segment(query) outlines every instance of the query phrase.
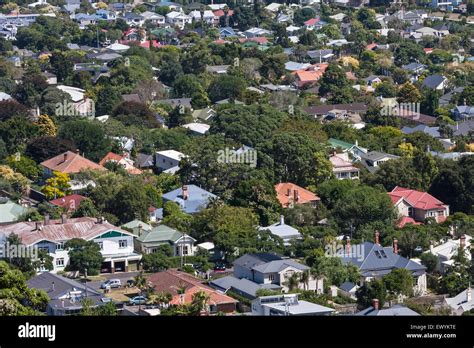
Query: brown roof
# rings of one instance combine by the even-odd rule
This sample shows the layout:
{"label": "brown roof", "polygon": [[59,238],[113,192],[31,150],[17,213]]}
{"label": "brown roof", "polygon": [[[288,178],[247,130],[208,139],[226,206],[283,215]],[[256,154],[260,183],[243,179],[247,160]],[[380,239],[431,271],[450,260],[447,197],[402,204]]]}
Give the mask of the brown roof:
{"label": "brown roof", "polygon": [[13,233],[19,236],[23,245],[33,245],[41,241],[45,240],[53,242],[57,242],[66,241],[75,238],[80,238],[86,240],[90,240],[111,230],[120,232],[131,236],[131,234],[105,221],[101,223],[97,222],[96,219],[88,217],[80,217],[82,218],[67,219],[64,224],[59,220],[50,220],[47,226],[38,221],[39,228],[36,227],[37,222],[20,222],[3,226],[0,230],[0,234],[9,235]]}
{"label": "brown roof", "polygon": [[[277,194],[277,198],[282,206],[285,208],[290,206],[291,203],[298,204],[302,204],[321,200],[318,196],[311,192],[295,184],[291,183],[280,183],[275,186],[275,190]],[[297,196],[297,200],[295,202],[295,195]]]}
{"label": "brown roof", "polygon": [[[155,273],[149,276],[147,280],[152,283],[155,291],[158,292],[170,293],[174,296],[170,303],[173,304],[189,304],[192,300],[192,295],[199,291],[203,291],[210,296],[209,304],[216,304],[237,303],[238,301],[207,286],[202,284],[201,280],[189,274],[175,270],[169,270],[161,272]],[[178,293],[179,288],[186,288],[183,299],[181,297]]]}
{"label": "brown roof", "polygon": [[89,160],[76,153],[70,151],[66,151],[66,152],[56,156],[41,163],[42,166],[47,168],[53,171],[57,171],[68,174],[73,173],[78,173],[82,170],[89,169],[101,170],[105,170],[105,168],[96,163]]}
{"label": "brown roof", "polygon": [[133,166],[131,161],[127,160],[126,156],[124,155],[119,155],[112,152],[109,152],[99,163],[99,165],[103,166],[108,162],[115,162],[123,165],[125,170],[130,174],[138,175],[143,173],[141,170]]}

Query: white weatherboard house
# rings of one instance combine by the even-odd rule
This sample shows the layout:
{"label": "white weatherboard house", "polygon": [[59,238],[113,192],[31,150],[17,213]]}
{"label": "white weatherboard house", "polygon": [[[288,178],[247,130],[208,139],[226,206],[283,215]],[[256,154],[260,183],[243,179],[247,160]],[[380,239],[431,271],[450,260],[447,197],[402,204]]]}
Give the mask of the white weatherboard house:
{"label": "white weatherboard house", "polygon": [[23,245],[30,247],[38,247],[38,249],[47,251],[49,255],[53,257],[53,264],[54,268],[52,272],[64,271],[69,262],[69,252],[64,248],[64,244],[68,241],[74,238],[79,238],[99,244],[103,259],[103,263],[101,269],[102,273],[113,273],[119,271],[124,272],[137,270],[141,255],[134,252],[134,235],[101,219],[96,219],[87,217],[67,219],[64,215],[61,220],[50,220],[47,218],[42,222],[21,222],[3,226],[0,230],[0,243],[5,243],[6,238],[12,233],[18,235]]}
{"label": "white weatherboard house", "polygon": [[173,173],[179,170],[179,163],[185,156],[184,154],[178,151],[172,150],[165,150],[156,152],[155,157],[155,164],[158,169],[166,172]]}
{"label": "white weatherboard house", "polygon": [[261,316],[288,316],[301,315],[308,316],[323,315],[325,316],[330,315],[336,311],[334,309],[298,299],[298,294],[280,294],[282,295],[266,296],[260,297],[252,301],[252,315]]}

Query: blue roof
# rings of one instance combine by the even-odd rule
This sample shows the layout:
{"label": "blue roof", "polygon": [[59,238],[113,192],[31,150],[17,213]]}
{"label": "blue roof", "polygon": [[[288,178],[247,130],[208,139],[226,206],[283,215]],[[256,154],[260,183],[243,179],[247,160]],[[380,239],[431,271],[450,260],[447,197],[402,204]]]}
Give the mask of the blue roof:
{"label": "blue roof", "polygon": [[208,284],[211,286],[225,292],[229,290],[229,289],[233,289],[237,292],[247,297],[254,298],[256,297],[256,292],[260,289],[265,289],[278,290],[282,288],[275,284],[258,284],[245,278],[239,279],[233,276],[224,276],[226,277],[219,278],[212,281]]}
{"label": "blue roof", "polygon": [[217,196],[195,185],[187,185],[188,189],[188,198],[184,200],[182,187],[164,194],[162,197],[164,201],[172,201],[178,203],[183,211],[189,214],[197,213],[201,210],[206,208],[211,198],[217,198]]}
{"label": "blue roof", "polygon": [[406,126],[401,129],[401,131],[405,134],[411,134],[415,132],[421,132],[429,135],[435,138],[437,138],[441,137],[441,136],[439,132],[439,127],[431,127],[424,125],[419,125],[415,127],[410,127]]}

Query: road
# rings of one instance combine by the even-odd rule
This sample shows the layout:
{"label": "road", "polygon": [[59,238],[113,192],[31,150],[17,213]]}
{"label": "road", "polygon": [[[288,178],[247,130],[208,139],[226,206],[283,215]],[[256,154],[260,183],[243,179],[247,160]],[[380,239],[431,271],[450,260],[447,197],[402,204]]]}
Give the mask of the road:
{"label": "road", "polygon": [[[138,270],[137,272],[116,273],[106,274],[101,274],[101,276],[107,279],[120,279],[122,283],[122,286],[124,286],[128,280],[132,279],[139,274]],[[95,290],[100,290],[100,285],[105,281],[92,281],[87,283],[87,286]]]}

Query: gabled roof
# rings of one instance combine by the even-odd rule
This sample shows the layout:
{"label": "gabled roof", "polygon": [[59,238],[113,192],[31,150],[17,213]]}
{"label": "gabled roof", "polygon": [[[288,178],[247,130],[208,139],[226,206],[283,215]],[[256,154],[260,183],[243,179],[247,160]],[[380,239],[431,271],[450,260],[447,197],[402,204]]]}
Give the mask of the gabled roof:
{"label": "gabled roof", "polygon": [[64,208],[71,209],[69,210],[74,210],[78,208],[81,202],[86,199],[86,197],[76,194],[71,194],[73,195],[64,196],[64,197],[53,200],[50,201],[51,204]]}
{"label": "gabled roof", "polygon": [[[474,299],[472,296],[473,291],[474,293],[474,288],[468,288],[457,295],[453,297],[444,299],[448,305],[455,310],[461,309],[464,312],[474,309]],[[468,291],[470,291],[470,299],[468,302]]]}
{"label": "gabled roof", "polygon": [[401,304],[397,304],[387,309],[376,309],[373,307],[369,307],[357,313],[356,312],[356,316],[420,316],[420,314]]}
{"label": "gabled roof", "polygon": [[97,222],[96,219],[88,217],[68,219],[64,224],[59,220],[50,220],[48,225],[39,224],[39,229],[36,228],[36,222],[20,222],[3,226],[0,230],[0,234],[7,236],[13,233],[19,236],[23,244],[28,246],[33,245],[41,241],[61,242],[76,238],[90,240],[112,231],[122,234],[133,236],[131,233],[121,229],[107,222]]}
{"label": "gabled roof", "polygon": [[47,168],[53,171],[57,171],[68,174],[73,173],[78,173],[82,170],[90,169],[95,170],[105,170],[105,168],[96,163],[89,160],[76,153],[70,151],[66,151],[66,152],[56,156],[41,163],[42,166]]}
{"label": "gabled roof", "polygon": [[164,194],[162,197],[165,201],[173,201],[179,204],[183,211],[190,214],[195,213],[205,208],[208,204],[210,200],[217,197],[217,196],[195,185],[187,185],[188,195],[187,199],[184,199],[183,195],[183,191],[182,187],[169,192]]}
{"label": "gabled roof", "polygon": [[350,263],[359,268],[361,275],[366,277],[381,276],[388,274],[394,269],[404,268],[416,275],[422,275],[425,271],[426,267],[418,263],[394,253],[393,248],[391,247],[384,247],[379,244],[375,244],[370,242],[365,242],[360,245],[354,246],[352,250],[362,250],[362,255],[349,253],[348,255],[344,249],[344,253],[339,256],[344,264]]}
{"label": "gabled roof", "polygon": [[149,231],[145,232],[137,238],[137,241],[144,243],[160,243],[169,242],[174,243],[180,239],[184,237],[189,241],[195,241],[195,239],[177,230],[172,228],[165,225],[160,225],[154,228]]}
{"label": "gabled roof", "polygon": [[372,151],[365,154],[361,155],[362,158],[371,161],[377,161],[386,158],[397,159],[401,157],[394,155],[386,153],[376,151]]}
{"label": "gabled roof", "polygon": [[437,209],[444,208],[445,204],[428,193],[396,186],[392,191],[388,193],[394,205],[403,200],[411,206],[418,209],[427,210]]}
{"label": "gabled roof", "polygon": [[280,272],[284,270],[289,267],[297,269],[303,271],[308,270],[311,268],[298,262],[288,259],[283,259],[281,260],[276,260],[261,264],[254,267],[252,269],[258,272],[263,273],[275,273]]}
{"label": "gabled roof", "polygon": [[283,260],[280,256],[270,253],[253,253],[251,254],[246,254],[240,257],[233,262],[233,266],[238,266],[249,269],[253,269],[255,266],[276,260]]}
{"label": "gabled roof", "polygon": [[[53,273],[48,272],[44,272],[28,280],[27,283],[29,288],[41,289],[47,292],[48,296],[53,300],[58,299],[65,295],[69,292],[74,290],[78,290],[85,291],[85,285],[76,281]],[[87,287],[87,293],[90,295],[100,295],[102,294],[90,287]],[[54,282],[54,288],[52,287]]]}
{"label": "gabled roof", "polygon": [[140,220],[136,219],[135,219],[121,226],[124,228],[135,230],[136,228],[137,230],[140,228],[144,230],[145,231],[150,231],[152,228],[152,226]]}
{"label": "gabled roof", "polygon": [[423,81],[423,86],[433,89],[437,88],[440,84],[444,82],[446,79],[444,76],[440,75],[433,75],[426,77]]}
{"label": "gabled roof", "polygon": [[301,235],[299,231],[291,226],[284,223],[284,221],[283,221],[275,223],[269,226],[258,228],[261,230],[269,230],[272,234],[277,236],[285,240],[285,239],[296,238],[301,238]]}
{"label": "gabled roof", "polygon": [[0,223],[7,223],[17,221],[20,216],[27,213],[29,209],[11,201],[7,201],[6,203],[0,203]]}
{"label": "gabled roof", "polygon": [[[275,190],[277,194],[277,198],[283,207],[288,207],[290,203],[301,204],[312,202],[321,200],[320,198],[312,192],[292,183],[280,183],[275,185]],[[296,190],[298,199],[296,201],[294,200],[295,192]]]}

